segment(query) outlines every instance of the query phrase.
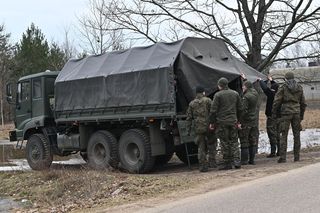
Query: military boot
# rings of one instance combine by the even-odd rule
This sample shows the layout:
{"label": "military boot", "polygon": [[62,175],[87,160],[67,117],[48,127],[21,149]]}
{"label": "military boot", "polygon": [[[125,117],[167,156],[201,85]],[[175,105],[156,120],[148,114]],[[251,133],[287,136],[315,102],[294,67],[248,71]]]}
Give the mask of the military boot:
{"label": "military boot", "polygon": [[221,168],[220,166],[219,170],[231,170],[232,168],[232,164],[229,162],[225,163]]}
{"label": "military boot", "polygon": [[280,157],[278,161],[278,163],[286,163],[286,159]]}
{"label": "military boot", "polygon": [[275,144],[271,144],[271,152],[267,157],[267,158],[271,158],[276,157],[276,145]]}
{"label": "military boot", "polygon": [[209,168],[217,168],[216,160],[214,159],[209,159]]}
{"label": "military boot", "polygon": [[208,165],[205,163],[201,164],[199,164],[199,171],[202,172],[207,172],[208,170]]}
{"label": "military boot", "polygon": [[277,150],[276,155],[279,156],[280,156],[280,142],[278,142],[276,146],[277,146]]}
{"label": "military boot", "polygon": [[236,160],[235,159],[234,164],[235,169],[240,169],[241,167],[241,161],[240,160]]}
{"label": "military boot", "polygon": [[248,163],[248,158],[249,152],[248,148],[241,148],[241,165],[247,165]]}
{"label": "military boot", "polygon": [[251,146],[250,148],[249,146],[249,162],[248,163],[252,165],[255,165],[255,161],[253,160],[255,160],[256,148],[255,146]]}

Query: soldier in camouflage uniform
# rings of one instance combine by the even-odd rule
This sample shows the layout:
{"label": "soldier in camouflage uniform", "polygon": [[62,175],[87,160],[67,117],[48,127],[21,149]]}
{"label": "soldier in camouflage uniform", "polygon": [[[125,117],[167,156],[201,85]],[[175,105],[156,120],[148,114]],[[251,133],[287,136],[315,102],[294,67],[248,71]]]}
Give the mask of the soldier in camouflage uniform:
{"label": "soldier in camouflage uniform", "polygon": [[208,165],[207,154],[209,151],[209,167],[216,167],[215,157],[216,151],[217,140],[214,133],[210,132],[208,128],[209,126],[209,113],[211,106],[212,102],[210,98],[205,97],[204,89],[201,87],[196,87],[196,98],[190,102],[189,107],[187,111],[187,119],[188,123],[187,130],[189,135],[191,131],[192,122],[193,120],[195,133],[196,135],[195,142],[198,146],[198,150],[199,168],[200,172],[204,172],[208,171]]}
{"label": "soldier in camouflage uniform", "polygon": [[235,168],[241,168],[239,146],[237,130],[237,124],[241,115],[242,106],[240,97],[238,93],[228,88],[228,80],[225,78],[220,78],[218,82],[218,86],[220,91],[215,94],[210,112],[210,127],[215,127],[217,136],[220,140],[221,147],[221,151],[223,155],[224,165],[221,169],[225,170],[232,169],[232,164],[234,164]]}
{"label": "soldier in camouflage uniform", "polygon": [[[254,161],[256,150],[257,143],[256,134],[256,127],[257,129],[256,120],[257,115],[256,111],[258,100],[258,93],[253,87],[252,83],[250,81],[246,80],[243,85],[243,92],[244,94],[242,100],[243,112],[241,118],[241,130],[239,131],[239,135],[241,147],[241,164],[243,165],[250,164],[254,165]],[[248,154],[249,156],[249,163],[248,160]]]}
{"label": "soldier in camouflage uniform", "polygon": [[306,108],[305,100],[302,86],[297,83],[294,79],[294,72],[287,72],[285,75],[285,82],[279,89],[275,96],[272,110],[272,114],[273,118],[277,118],[279,108],[281,113],[280,124],[280,157],[277,163],[282,163],[286,162],[287,142],[287,138],[290,125],[291,124],[294,137],[294,161],[300,161],[300,145],[301,147],[300,138],[301,124],[301,120],[303,120],[305,108]]}

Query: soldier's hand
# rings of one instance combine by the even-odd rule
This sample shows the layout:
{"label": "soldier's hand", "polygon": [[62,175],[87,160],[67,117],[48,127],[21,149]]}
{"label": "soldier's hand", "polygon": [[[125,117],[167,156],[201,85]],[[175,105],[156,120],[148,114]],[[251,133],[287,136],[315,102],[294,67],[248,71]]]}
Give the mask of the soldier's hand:
{"label": "soldier's hand", "polygon": [[214,124],[210,124],[209,126],[209,130],[212,131],[216,130],[215,129],[215,125]]}
{"label": "soldier's hand", "polygon": [[241,73],[241,76],[243,80],[246,79],[246,75],[243,73]]}
{"label": "soldier's hand", "polygon": [[242,129],[241,123],[239,122],[236,123],[236,128],[238,129]]}
{"label": "soldier's hand", "polygon": [[269,73],[268,78],[268,80],[271,81],[273,80],[271,75]]}

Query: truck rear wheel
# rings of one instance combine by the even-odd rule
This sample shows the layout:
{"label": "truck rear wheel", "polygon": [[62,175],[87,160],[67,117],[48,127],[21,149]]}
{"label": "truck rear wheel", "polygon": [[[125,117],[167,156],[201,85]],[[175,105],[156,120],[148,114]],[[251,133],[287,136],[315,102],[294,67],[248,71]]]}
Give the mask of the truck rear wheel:
{"label": "truck rear wheel", "polygon": [[[187,143],[188,153],[189,155],[193,155],[191,156],[189,156],[190,163],[193,164],[198,163],[198,155],[197,157],[198,150],[198,146],[193,143]],[[187,153],[186,154],[185,144],[182,144],[178,146],[177,145],[175,151],[177,156],[180,160],[186,164],[188,164]]]}
{"label": "truck rear wheel", "polygon": [[100,131],[95,132],[90,138],[87,149],[88,161],[89,166],[95,169],[106,169],[110,167],[117,168],[119,162],[117,150],[117,141],[113,134],[109,132],[104,130],[100,130]]}
{"label": "truck rear wheel", "polygon": [[138,129],[132,129],[124,132],[121,136],[119,143],[119,154],[121,165],[121,167],[131,173],[145,173],[149,171],[153,168],[155,159],[152,157],[150,140],[149,137],[145,131]]}
{"label": "truck rear wheel", "polygon": [[52,163],[53,157],[50,147],[49,143],[43,134],[34,134],[29,137],[29,138],[27,142],[26,149],[27,160],[30,167],[34,170],[41,170],[48,169]]}

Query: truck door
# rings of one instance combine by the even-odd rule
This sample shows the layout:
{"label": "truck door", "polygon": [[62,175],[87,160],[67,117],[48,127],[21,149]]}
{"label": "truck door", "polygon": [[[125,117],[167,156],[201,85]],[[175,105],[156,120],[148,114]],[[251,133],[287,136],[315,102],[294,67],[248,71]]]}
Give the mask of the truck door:
{"label": "truck door", "polygon": [[44,109],[43,92],[42,83],[41,78],[34,78],[36,79],[32,79],[32,115],[30,115],[34,118],[35,117],[43,116],[44,114]]}
{"label": "truck door", "polygon": [[17,137],[22,136],[23,132],[22,131],[24,127],[31,119],[31,91],[30,80],[26,80],[18,83],[17,94],[16,116],[16,117]]}

